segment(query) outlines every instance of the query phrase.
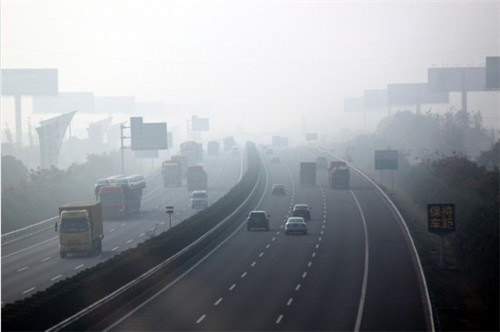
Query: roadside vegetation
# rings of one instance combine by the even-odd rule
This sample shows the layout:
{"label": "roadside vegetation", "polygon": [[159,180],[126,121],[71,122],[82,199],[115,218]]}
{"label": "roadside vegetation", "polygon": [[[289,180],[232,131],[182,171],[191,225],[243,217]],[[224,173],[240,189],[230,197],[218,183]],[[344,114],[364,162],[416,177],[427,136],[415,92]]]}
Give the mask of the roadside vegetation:
{"label": "roadside vegetation", "polygon": [[[376,132],[372,135],[360,136],[349,142],[335,147],[336,152],[343,151],[343,157],[375,179],[396,203],[405,217],[416,244],[425,272],[436,316],[436,330],[499,330],[499,212],[499,196],[500,140],[493,144],[491,134],[483,127],[480,113],[468,113],[459,111],[438,115],[430,113],[421,115],[405,112],[397,113],[381,122]],[[456,207],[456,231],[445,237],[445,267],[439,267],[440,251],[440,237],[427,231],[427,207],[428,203],[454,203]],[[399,150],[398,169],[391,175],[390,171],[374,171],[374,150],[390,149]]]}
{"label": "roadside vegetation", "polygon": [[[98,155],[88,155],[86,163],[73,163],[66,171],[53,167],[49,169],[29,169],[19,160],[9,155],[2,156],[1,165],[2,178],[1,193],[2,200],[1,212],[2,234],[31,225],[50,218],[56,216],[60,205],[75,201],[95,201],[94,190],[94,185],[97,179],[121,173],[121,156],[117,153],[105,153]],[[139,173],[140,167],[130,159],[127,163],[127,170],[132,173]]]}

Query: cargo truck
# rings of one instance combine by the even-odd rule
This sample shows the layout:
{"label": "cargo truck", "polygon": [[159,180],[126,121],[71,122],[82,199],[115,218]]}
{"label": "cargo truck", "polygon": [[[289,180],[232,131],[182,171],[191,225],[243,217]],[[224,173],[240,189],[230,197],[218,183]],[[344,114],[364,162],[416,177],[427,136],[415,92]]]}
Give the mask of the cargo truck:
{"label": "cargo truck", "polygon": [[207,175],[202,166],[189,166],[187,172],[187,190],[191,191],[196,190],[206,190],[207,188]]}
{"label": "cargo truck", "polygon": [[162,169],[163,185],[164,187],[175,186],[182,186],[182,170],[180,162],[171,160],[162,163]]}
{"label": "cargo truck", "polygon": [[82,202],[75,202],[59,207],[59,220],[56,224],[56,229],[59,233],[60,253],[60,257],[64,258],[71,253],[83,253],[92,256],[98,255],[102,250],[103,228],[102,206],[100,202],[94,202],[90,203]]}
{"label": "cargo truck", "polygon": [[332,189],[336,188],[347,189],[349,188],[350,174],[349,168],[345,162],[341,161],[331,161],[329,169],[329,184]]}
{"label": "cargo truck", "polygon": [[314,162],[301,162],[300,165],[300,184],[303,185],[309,185],[314,186],[316,181],[316,163]]}
{"label": "cargo truck", "polygon": [[218,155],[219,153],[219,142],[215,141],[209,141],[207,144],[207,154],[210,155]]}
{"label": "cargo truck", "polygon": [[[143,190],[146,185],[145,178],[141,175],[131,175],[129,176],[116,176],[108,177],[107,184],[97,185],[96,183],[97,200],[102,203],[103,215],[105,219],[121,219],[129,216],[133,213],[138,212],[140,208]],[[105,182],[102,178],[97,182]]]}
{"label": "cargo truck", "polygon": [[189,166],[193,166],[197,165],[201,163],[203,159],[203,149],[202,144],[194,141],[185,141],[187,142],[183,142],[180,146],[180,154],[187,157],[187,165]]}

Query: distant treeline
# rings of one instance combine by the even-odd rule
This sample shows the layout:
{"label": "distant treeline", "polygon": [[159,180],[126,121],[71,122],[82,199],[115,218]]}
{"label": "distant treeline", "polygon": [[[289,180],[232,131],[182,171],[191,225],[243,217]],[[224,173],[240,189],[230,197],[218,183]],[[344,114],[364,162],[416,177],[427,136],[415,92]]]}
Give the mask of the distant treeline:
{"label": "distant treeline", "polygon": [[[446,237],[448,264],[452,265],[454,273],[441,271],[436,268],[437,257],[435,244],[437,236],[426,231],[426,218],[420,218],[420,225],[409,225],[422,259],[436,308],[439,314],[443,330],[461,330],[465,329],[498,330],[499,294],[499,220],[499,191],[500,141],[492,145],[493,137],[482,125],[480,113],[472,114],[460,111],[441,115],[430,114],[419,115],[408,112],[397,113],[381,122],[375,134],[362,136],[336,147],[336,151],[345,151],[345,157],[377,180],[381,178],[380,171],[374,171],[374,151],[391,148],[399,151],[398,170],[394,171],[393,184],[389,171],[384,171],[383,185],[396,198],[398,193],[411,198],[420,211],[420,216],[425,216],[427,203],[456,203],[456,231]],[[446,303],[450,297],[459,299],[462,291],[475,294],[475,299],[462,299],[463,303]],[[468,317],[455,317],[459,313]],[[416,234],[412,231],[418,228],[420,232]]]}
{"label": "distant treeline", "polygon": [[[6,233],[47,219],[56,216],[60,205],[74,201],[95,201],[94,186],[96,179],[121,173],[121,156],[117,153],[106,153],[99,155],[88,155],[86,163],[71,165],[66,171],[53,167],[49,169],[29,169],[20,161],[10,155],[2,156],[1,166],[2,182],[2,209],[1,213],[2,233]],[[127,164],[127,169],[131,172],[138,173],[140,168],[131,159]]]}

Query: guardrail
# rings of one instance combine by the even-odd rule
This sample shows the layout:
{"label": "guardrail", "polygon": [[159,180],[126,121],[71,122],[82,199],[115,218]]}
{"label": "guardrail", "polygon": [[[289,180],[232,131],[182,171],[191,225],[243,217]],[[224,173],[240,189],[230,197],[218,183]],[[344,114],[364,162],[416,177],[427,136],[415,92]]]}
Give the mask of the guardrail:
{"label": "guardrail", "polygon": [[[206,209],[196,214],[159,235],[135,247],[115,256],[106,262],[85,270],[70,278],[64,279],[45,290],[35,293],[31,297],[5,305],[2,310],[2,328],[9,330],[69,329],[78,330],[75,326],[95,322],[96,315],[116,309],[118,303],[125,303],[132,301],[169,277],[181,262],[190,258],[224,239],[225,233],[230,231],[238,225],[237,220],[243,216],[243,209],[255,203],[257,194],[265,190],[262,178],[262,161],[255,147],[252,159],[248,161],[248,170],[242,180],[221,199]],[[71,301],[71,299],[78,299],[87,299],[87,302]],[[96,286],[95,291],[89,291]]]}
{"label": "guardrail", "polygon": [[192,243],[177,253],[146,272],[136,279],[123,286],[117,290],[74,315],[54,326],[53,326],[45,331],[59,331],[63,329],[76,330],[71,325],[82,319],[93,312],[100,309],[104,305],[108,304],[126,293],[160,271],[167,266],[180,258],[195,248],[201,245],[209,238],[221,232],[227,224],[233,222],[234,217],[239,215],[243,211],[248,209],[248,203],[255,198],[256,192],[258,195],[257,189],[261,180],[261,174],[260,174],[250,194],[245,201],[240,204],[238,208],[209,231],[200,237]]}
{"label": "guardrail", "polygon": [[[55,216],[48,219],[39,222],[1,235],[1,240],[2,246],[5,245],[10,244],[28,237],[39,233],[46,230],[54,229],[54,224],[52,224],[59,216]],[[147,179],[151,179],[155,173],[159,173],[159,169],[155,171],[153,171],[146,175]]]}
{"label": "guardrail", "polygon": [[54,225],[52,222],[58,217],[55,216],[32,225],[30,225],[20,229],[1,235],[2,245],[8,244],[39,233],[46,230],[50,229],[54,229]]}

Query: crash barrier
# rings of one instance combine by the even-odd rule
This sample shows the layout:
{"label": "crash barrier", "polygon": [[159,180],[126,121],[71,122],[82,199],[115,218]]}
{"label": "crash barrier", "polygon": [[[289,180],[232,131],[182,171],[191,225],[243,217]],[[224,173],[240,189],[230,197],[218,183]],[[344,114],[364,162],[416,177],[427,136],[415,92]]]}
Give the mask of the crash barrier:
{"label": "crash barrier", "polygon": [[58,217],[53,217],[48,219],[26,227],[1,235],[2,245],[8,244],[27,237],[41,232],[49,229],[54,230],[54,220]]}
{"label": "crash barrier", "polygon": [[255,205],[265,186],[261,175],[263,166],[254,143],[247,143],[247,156],[248,168],[241,180],[226,195],[206,209],[185,220],[168,231],[140,244],[136,247],[125,251],[104,262],[83,271],[73,277],[58,282],[46,290],[36,293],[30,297],[4,306],[2,310],[2,329],[7,330],[86,330],[121,304],[139,298],[146,292],[153,290],[155,285],[166,280],[169,274],[195,256],[203,252],[230,231],[251,207]]}

